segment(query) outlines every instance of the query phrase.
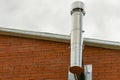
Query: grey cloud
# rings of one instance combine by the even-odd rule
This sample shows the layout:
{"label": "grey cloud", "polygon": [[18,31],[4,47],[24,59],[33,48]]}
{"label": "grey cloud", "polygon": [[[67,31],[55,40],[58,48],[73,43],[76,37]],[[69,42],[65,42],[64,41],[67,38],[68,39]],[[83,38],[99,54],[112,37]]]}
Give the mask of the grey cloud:
{"label": "grey cloud", "polygon": [[[115,34],[117,33],[112,33],[116,31],[115,27],[119,26],[119,23],[117,26],[111,25],[109,25],[111,19],[114,18],[115,20],[120,19],[120,13],[119,15],[120,9],[117,7],[120,7],[120,5],[115,5],[117,6],[112,5],[106,1],[106,2],[102,0],[100,1],[99,0],[95,1],[93,4],[92,2],[90,6],[89,4],[88,11],[87,19],[88,17],[88,19],[86,23],[86,25],[88,21],[94,21],[93,27],[91,28],[94,28],[94,31],[92,35],[94,38],[98,38],[112,40],[117,40],[117,41],[119,40],[114,37],[116,36],[111,36],[111,34],[117,35]],[[114,31],[112,30],[113,28],[111,27],[114,27]],[[113,22],[112,24],[114,24]],[[120,38],[119,39],[120,41]]]}
{"label": "grey cloud", "polygon": [[[63,34],[69,34],[71,30],[71,22],[70,7],[72,2],[77,0],[0,0],[0,26],[3,26],[13,28],[38,31],[45,32],[47,32]],[[120,34],[118,31],[118,27],[120,29],[118,26],[120,25],[119,23],[120,17],[120,8],[119,10],[120,5],[116,4],[117,3],[111,4],[112,3],[108,0],[91,0],[82,0],[86,5],[86,14],[84,18],[85,37],[90,37],[104,39],[111,40],[115,40],[120,41],[120,38],[116,37],[116,34]],[[117,1],[120,2],[120,1],[116,0],[113,1]],[[115,36],[110,36],[111,34]],[[117,33],[114,32],[117,31]],[[113,19],[114,21],[112,21]],[[111,22],[115,22],[113,23]],[[115,24],[115,27],[114,25]]]}

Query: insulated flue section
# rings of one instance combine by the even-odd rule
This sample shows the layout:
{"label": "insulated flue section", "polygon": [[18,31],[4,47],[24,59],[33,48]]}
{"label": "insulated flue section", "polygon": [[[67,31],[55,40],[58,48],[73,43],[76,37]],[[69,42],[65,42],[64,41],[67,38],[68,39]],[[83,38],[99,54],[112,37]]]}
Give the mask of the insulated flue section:
{"label": "insulated flue section", "polygon": [[69,66],[78,66],[82,67],[82,47],[83,43],[82,32],[82,16],[83,14],[78,11],[77,11],[72,14],[72,18],[73,22],[72,20],[73,24],[72,22],[73,25],[71,33],[71,65]]}

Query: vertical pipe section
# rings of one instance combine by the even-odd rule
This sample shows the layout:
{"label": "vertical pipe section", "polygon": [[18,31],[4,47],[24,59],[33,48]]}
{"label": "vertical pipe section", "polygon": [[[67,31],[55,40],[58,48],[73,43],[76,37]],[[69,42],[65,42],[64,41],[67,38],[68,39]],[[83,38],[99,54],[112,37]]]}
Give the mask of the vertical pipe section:
{"label": "vertical pipe section", "polygon": [[[76,69],[74,69],[79,67],[82,68],[82,54],[83,40],[82,31],[83,33],[82,28],[82,23],[83,15],[85,14],[84,9],[84,4],[82,2],[78,1],[77,1],[73,3],[72,6],[71,12],[72,18],[72,24],[71,39],[71,47],[70,62],[70,66],[71,70],[73,69],[77,71],[79,71]],[[74,75],[70,73],[72,72],[70,71],[69,74],[69,80],[74,80]],[[75,72],[74,70],[73,72]],[[76,66],[78,67],[75,67]]]}
{"label": "vertical pipe section", "polygon": [[82,2],[78,1],[77,1],[73,3],[72,6],[72,11],[71,12],[72,18],[73,22],[72,20],[73,23],[72,24],[71,39],[71,57],[70,60],[71,58],[70,65],[71,66],[78,66],[82,67],[82,50],[83,44],[82,29],[82,20],[84,13],[84,4]]}
{"label": "vertical pipe section", "polygon": [[73,27],[71,33],[71,66],[78,66],[82,67],[82,47],[83,43],[82,32],[82,20],[83,14],[81,12],[77,11],[73,13],[72,16],[73,20],[72,18],[73,22],[72,20],[73,24]]}

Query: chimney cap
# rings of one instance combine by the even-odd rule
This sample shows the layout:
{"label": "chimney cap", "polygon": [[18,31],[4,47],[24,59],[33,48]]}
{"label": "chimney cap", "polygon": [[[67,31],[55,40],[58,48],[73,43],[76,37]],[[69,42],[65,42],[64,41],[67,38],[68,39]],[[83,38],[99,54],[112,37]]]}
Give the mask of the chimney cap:
{"label": "chimney cap", "polygon": [[83,10],[84,12],[84,6],[85,6],[83,2],[79,1],[76,1],[72,3],[72,6],[71,11],[74,9],[79,8]]}

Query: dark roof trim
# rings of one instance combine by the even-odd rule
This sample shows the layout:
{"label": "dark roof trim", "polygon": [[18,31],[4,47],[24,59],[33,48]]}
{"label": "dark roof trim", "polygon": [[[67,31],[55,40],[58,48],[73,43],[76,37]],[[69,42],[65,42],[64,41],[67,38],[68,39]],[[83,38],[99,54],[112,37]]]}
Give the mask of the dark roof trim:
{"label": "dark roof trim", "polygon": [[[51,41],[64,42],[69,43],[70,41],[70,36],[66,35],[55,34],[51,33],[39,32],[28,31],[24,30],[20,30],[14,29],[4,28],[0,27],[0,34],[5,35],[15,36],[20,37],[31,38],[36,39],[51,40]],[[86,38],[84,38],[84,44],[90,46],[100,47],[104,48],[115,49],[120,50],[120,42],[109,41],[96,39]]]}

